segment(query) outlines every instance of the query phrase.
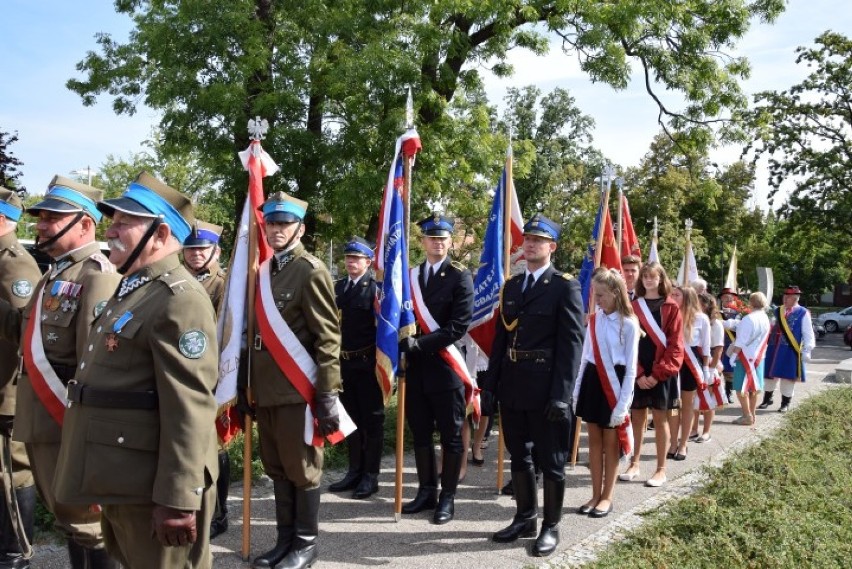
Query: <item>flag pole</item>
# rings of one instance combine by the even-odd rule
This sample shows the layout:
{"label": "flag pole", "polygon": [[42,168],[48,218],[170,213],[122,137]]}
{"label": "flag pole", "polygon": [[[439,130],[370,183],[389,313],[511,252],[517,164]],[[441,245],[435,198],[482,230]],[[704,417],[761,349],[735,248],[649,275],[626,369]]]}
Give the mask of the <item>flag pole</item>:
{"label": "flag pole", "polygon": [[619,254],[621,254],[623,247],[623,222],[624,224],[623,215],[624,206],[623,183],[623,178],[619,177],[615,181],[618,188],[618,201],[616,241]]}
{"label": "flag pole", "polygon": [[[504,283],[510,278],[511,262],[511,218],[512,196],[514,191],[513,180],[513,154],[511,134],[507,150],[506,171],[506,180],[504,185],[503,206],[503,261]],[[502,415],[498,414],[497,477],[496,482],[497,492],[500,493],[504,484],[505,441],[502,425]]]}
{"label": "flag pole", "polygon": [[693,223],[691,219],[685,219],[685,236],[686,236],[684,248],[683,267],[684,269],[682,279],[681,286],[687,286],[689,277],[689,251],[690,247],[691,231]]}

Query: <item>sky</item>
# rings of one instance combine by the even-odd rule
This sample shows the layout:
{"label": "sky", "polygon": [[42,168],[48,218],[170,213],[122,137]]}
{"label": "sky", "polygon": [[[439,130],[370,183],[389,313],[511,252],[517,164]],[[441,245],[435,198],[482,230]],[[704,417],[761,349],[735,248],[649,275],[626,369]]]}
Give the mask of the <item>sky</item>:
{"label": "sky", "polygon": [[[99,167],[110,154],[123,158],[142,149],[140,144],[150,136],[158,114],[142,106],[133,117],[115,115],[109,96],[102,96],[94,107],[84,107],[79,97],[64,86],[69,77],[83,78],[74,67],[90,50],[96,50],[95,34],[106,31],[117,41],[125,41],[133,24],[128,17],[114,13],[112,2],[104,0],[43,0],[2,0],[4,31],[0,51],[4,80],[0,93],[0,131],[17,132],[19,139],[9,150],[24,163],[22,182],[32,194],[42,194],[53,175]],[[618,92],[606,85],[594,84],[579,69],[575,58],[564,55],[556,44],[547,56],[537,57],[527,51],[515,50],[510,59],[517,72],[509,79],[486,77],[486,89],[491,103],[501,103],[508,88],[536,84],[545,94],[558,86],[569,90],[580,110],[595,119],[594,144],[613,162],[625,167],[638,166],[659,129],[656,105],[646,93],[638,69],[627,89]],[[846,0],[789,0],[787,11],[772,25],[756,23],[738,45],[735,54],[748,57],[752,65],[752,76],[742,84],[747,93],[788,88],[805,77],[806,68],[795,65],[795,47],[812,44],[815,37],[829,29],[852,37],[852,13]],[[731,164],[740,156],[738,147],[718,150],[711,157],[721,164]],[[767,186],[759,171],[754,202],[765,206]]]}

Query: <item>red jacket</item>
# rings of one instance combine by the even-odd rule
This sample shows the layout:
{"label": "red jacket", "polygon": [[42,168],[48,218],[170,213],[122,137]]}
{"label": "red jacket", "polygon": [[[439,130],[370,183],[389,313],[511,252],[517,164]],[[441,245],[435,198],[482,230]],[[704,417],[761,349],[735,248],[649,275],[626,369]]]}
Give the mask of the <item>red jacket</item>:
{"label": "red jacket", "polygon": [[[661,326],[666,338],[666,345],[664,349],[657,345],[654,363],[650,375],[658,381],[665,380],[677,374],[682,366],[684,354],[684,347],[682,331],[682,320],[678,304],[668,296],[661,307]],[[648,375],[639,362],[637,366],[637,378]],[[639,310],[638,299],[633,301],[633,309],[637,314]],[[650,333],[643,328],[643,333]]]}

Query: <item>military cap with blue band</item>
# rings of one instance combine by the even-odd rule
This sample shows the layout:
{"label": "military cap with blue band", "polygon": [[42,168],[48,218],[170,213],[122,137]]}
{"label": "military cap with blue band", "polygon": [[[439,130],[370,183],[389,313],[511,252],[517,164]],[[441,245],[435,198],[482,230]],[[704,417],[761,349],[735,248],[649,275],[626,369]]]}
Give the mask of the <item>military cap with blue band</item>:
{"label": "military cap with blue band", "polygon": [[446,237],[451,236],[454,229],[454,222],[452,219],[442,216],[437,213],[433,213],[432,215],[418,222],[422,235],[433,237]]}
{"label": "military cap with blue band", "polygon": [[373,247],[365,240],[359,237],[355,236],[345,245],[344,252],[344,256],[361,256],[370,259],[374,259],[374,254]]}
{"label": "military cap with blue band", "polygon": [[224,227],[198,220],[197,220],[192,229],[189,236],[184,240],[183,244],[184,248],[203,248],[218,245],[221,234]]}
{"label": "military cap with blue band", "polygon": [[191,201],[181,193],[161,182],[146,172],[142,172],[127,188],[122,197],[100,201],[97,205],[98,209],[106,215],[112,217],[116,211],[140,217],[159,218],[168,225],[172,233],[179,242],[183,243],[192,230],[191,224],[195,221]]}
{"label": "military cap with blue band", "polygon": [[0,186],[0,213],[13,222],[18,222],[23,212],[22,207],[22,202],[17,192]]}
{"label": "military cap with blue band", "polygon": [[264,220],[268,222],[279,223],[291,223],[298,222],[303,220],[308,206],[307,202],[298,199],[283,192],[273,192],[267,199],[258,209],[263,213]]}
{"label": "military cap with blue band", "polygon": [[537,213],[526,223],[523,229],[524,235],[536,235],[557,241],[561,230],[561,226],[552,220],[538,213]]}
{"label": "military cap with blue band", "polygon": [[37,216],[39,211],[48,211],[62,213],[72,213],[83,212],[88,215],[97,223],[102,219],[102,214],[97,207],[97,202],[103,198],[103,192],[97,188],[56,175],[48,185],[48,190],[43,200],[27,209],[27,213]]}

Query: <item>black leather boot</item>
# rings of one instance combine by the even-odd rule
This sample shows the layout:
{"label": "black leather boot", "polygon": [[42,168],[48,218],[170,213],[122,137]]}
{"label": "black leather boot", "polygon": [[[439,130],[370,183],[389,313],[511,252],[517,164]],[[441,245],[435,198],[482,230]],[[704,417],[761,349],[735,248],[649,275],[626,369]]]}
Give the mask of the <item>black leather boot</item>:
{"label": "black leather boot", "polygon": [[328,487],[329,491],[336,492],[352,491],[356,488],[361,478],[363,471],[362,459],[363,453],[363,437],[359,429],[355,431],[347,437],[347,445],[349,461],[349,466],[346,475],[340,480],[332,484]]}
{"label": "black leather boot", "polygon": [[773,397],[774,391],[765,391],[762,402],[758,405],[757,409],[767,409],[772,405],[773,401]]}
{"label": "black leather boot", "polygon": [[537,492],[534,472],[530,471],[517,471],[512,473],[512,480],[517,508],[517,512],[509,526],[495,533],[491,538],[498,543],[507,543],[515,541],[520,537],[535,537],[537,527]]}
{"label": "black leather boot", "polygon": [[[0,540],[2,544],[2,552],[0,556],[0,569],[26,569],[30,567],[29,559],[24,557],[17,536],[15,529],[12,525],[11,519],[3,497],[3,519],[0,526],[2,533]],[[26,487],[15,489],[16,497],[20,514],[20,521],[28,541],[32,543],[34,531],[34,522],[36,498],[36,487],[32,485]]]}
{"label": "black leather boot", "polygon": [[227,501],[230,484],[230,463],[227,451],[220,450],[218,454],[219,474],[216,483],[217,498],[215,511],[211,521],[210,540],[226,532],[228,528],[228,510]]}
{"label": "black leather boot", "polygon": [[317,539],[318,535],[318,523],[320,499],[320,487],[310,489],[296,489],[296,498],[295,538],[291,550],[276,569],[303,569],[311,567],[318,557]]}
{"label": "black leather boot", "polygon": [[454,515],[454,499],[458,484],[463,457],[465,455],[450,453],[445,451],[443,455],[441,481],[441,490],[433,517],[433,523],[440,525],[447,523],[453,519]]}
{"label": "black leather boot", "polygon": [[382,453],[384,444],[383,433],[380,432],[376,434],[371,434],[366,437],[364,448],[364,472],[354,492],[352,497],[356,499],[364,499],[376,493],[379,488],[378,481],[378,477],[380,470]]}
{"label": "black leather boot", "polygon": [[69,557],[71,564],[71,569],[120,569],[120,563],[109,556],[106,549],[89,549],[82,546],[70,538],[68,542]]}
{"label": "black leather boot", "polygon": [[377,492],[379,488],[378,479],[378,474],[370,473],[369,472],[363,474],[352,496],[355,499],[365,499]]}
{"label": "black leather boot", "polygon": [[533,546],[533,556],[547,556],[554,552],[560,540],[558,526],[561,519],[565,487],[564,480],[556,481],[544,478],[544,492],[543,521],[540,533]]}
{"label": "black leather boot", "polygon": [[412,501],[405,504],[400,511],[404,514],[411,514],[418,513],[425,510],[431,510],[435,508],[437,501],[437,475],[436,462],[434,450],[431,446],[426,447],[417,447],[414,449],[416,466],[419,484],[417,495]]}
{"label": "black leather boot", "polygon": [[294,524],[295,500],[295,489],[291,481],[274,481],[274,486],[277,532],[277,540],[275,546],[270,550],[256,557],[252,563],[252,569],[267,569],[275,567],[289,552],[293,543],[295,531]]}
{"label": "black leather boot", "polygon": [[69,539],[67,544],[71,569],[87,569],[87,562],[86,549],[72,539]]}
{"label": "black leather boot", "polygon": [[781,407],[780,405],[779,412],[784,413],[785,413],[789,410],[792,399],[792,396],[788,397],[786,396],[782,396]]}

